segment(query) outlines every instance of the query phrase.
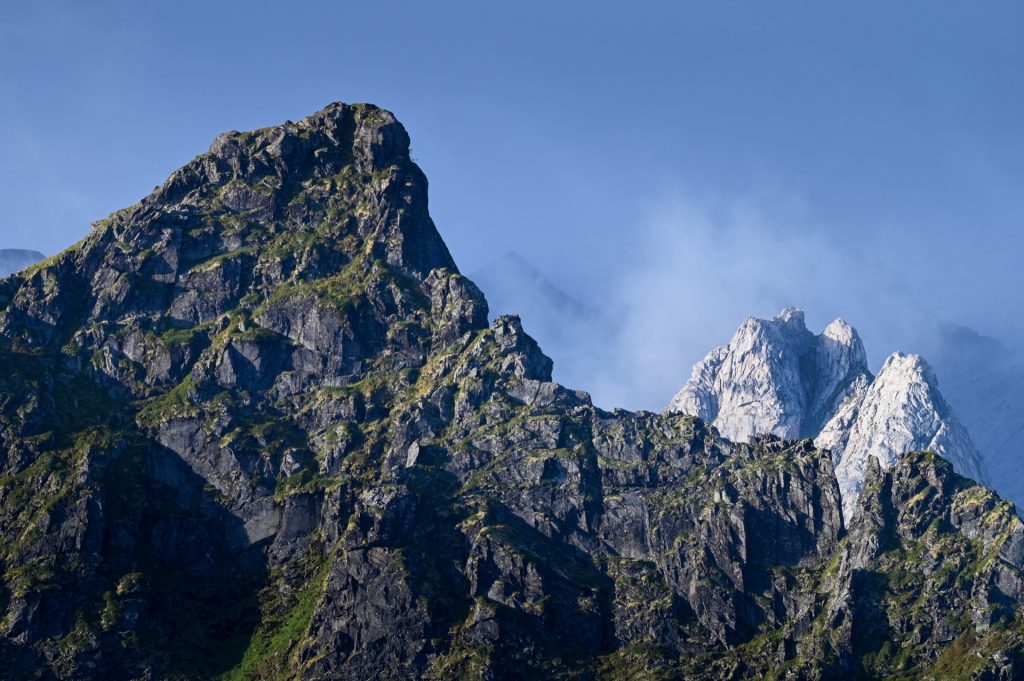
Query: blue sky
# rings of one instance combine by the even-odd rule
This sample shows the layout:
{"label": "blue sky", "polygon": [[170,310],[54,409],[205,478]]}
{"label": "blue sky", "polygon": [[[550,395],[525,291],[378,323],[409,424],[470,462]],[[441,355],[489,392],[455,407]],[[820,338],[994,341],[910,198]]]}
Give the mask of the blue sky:
{"label": "blue sky", "polygon": [[463,271],[474,271],[509,249],[521,252],[576,298],[604,308],[635,332],[613,367],[581,369],[571,376],[611,401],[652,408],[710,346],[724,341],[746,314],[771,315],[789,303],[804,306],[813,327],[841,314],[861,329],[875,363],[893,349],[916,349],[923,320],[951,319],[1015,343],[1024,335],[1021,317],[1024,187],[1024,4],[1011,2],[740,3],[710,2],[292,2],[6,2],[0,9],[0,247],[29,247],[52,253],[82,238],[91,222],[142,197],[225,129],[249,129],[303,116],[331,101],[369,101],[394,111],[412,133],[413,155],[431,178],[431,211]]}

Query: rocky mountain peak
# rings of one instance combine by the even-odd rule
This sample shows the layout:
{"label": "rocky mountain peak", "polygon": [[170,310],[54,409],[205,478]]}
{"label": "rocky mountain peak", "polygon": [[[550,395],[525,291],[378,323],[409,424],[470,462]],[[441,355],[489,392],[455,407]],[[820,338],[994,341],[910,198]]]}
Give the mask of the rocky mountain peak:
{"label": "rocky mountain peak", "polygon": [[748,317],[740,328],[746,331],[745,335],[755,342],[759,338],[785,338],[798,344],[807,340],[810,333],[806,327],[804,311],[800,308],[790,307],[785,309],[773,318],[769,320],[760,319],[755,317]]}
{"label": "rocky mountain peak", "polygon": [[[748,443],[733,443],[690,415],[598,410],[586,394],[551,382],[552,364],[515,315],[488,321],[488,306],[477,286],[457,272],[426,211],[426,181],[407,155],[407,138],[392,116],[372,107],[334,105],[305,121],[224,137],[146,200],[103,221],[78,246],[0,282],[0,668],[12,679],[395,679],[768,678],[782,670],[792,678],[905,677],[1012,679],[1022,670],[1022,527],[1009,505],[950,473],[934,453],[870,470],[856,531],[845,534],[832,455],[811,443],[758,434]],[[774,320],[752,320],[703,367],[696,397],[733,410],[746,391],[773,399],[772,424],[800,431],[819,402],[866,384],[853,335],[813,336],[795,311]],[[863,400],[844,399],[854,412],[868,411]]]}
{"label": "rocky mountain peak", "polygon": [[747,318],[728,345],[715,349],[695,367],[691,378],[670,403],[665,411],[690,413],[714,423],[723,436],[743,442],[755,434],[768,433],[791,438],[813,436],[860,376],[869,376],[863,347],[855,331],[839,319],[818,337],[806,328],[803,309],[787,308],[771,320]]}
{"label": "rocky mountain peak", "polygon": [[850,356],[851,364],[867,365],[866,353],[862,341],[856,329],[841,318],[837,318],[823,330],[821,337],[830,341],[834,345],[845,349],[846,354]]}
{"label": "rocky mountain peak", "polygon": [[339,287],[418,288],[435,268],[456,274],[458,270],[428,213],[427,179],[409,157],[409,137],[391,113],[369,105],[334,104],[300,121],[244,133],[230,132],[219,136],[207,151],[179,170],[142,202],[99,222],[85,240],[38,268],[26,270],[12,285],[11,303],[0,317],[0,332],[34,346],[67,341],[57,334],[74,313],[95,329],[90,345],[103,345],[103,334],[125,324],[162,335],[171,327],[181,330],[211,324],[246,300],[250,311],[284,285],[297,294],[326,279]]}
{"label": "rocky mountain peak", "polygon": [[893,465],[903,453],[914,451],[933,451],[948,459],[960,474],[985,482],[987,475],[980,455],[967,432],[941,394],[934,371],[920,355],[895,353],[885,361],[876,378],[862,391],[850,398],[823,429],[815,443],[831,450],[837,464],[836,472],[844,498],[844,510],[848,518],[853,511],[857,497],[864,483],[866,467],[870,458],[876,457],[884,469]]}
{"label": "rocky mountain peak", "polygon": [[805,320],[805,313],[803,309],[791,306],[782,310],[772,321],[779,322],[791,327],[798,332],[806,329]]}
{"label": "rocky mountain peak", "polygon": [[666,410],[694,414],[712,423],[729,439],[745,441],[762,432],[791,438],[811,437],[818,446],[833,452],[847,519],[853,512],[869,460],[876,456],[883,467],[889,467],[901,454],[914,450],[933,450],[950,459],[960,473],[983,481],[986,477],[980,457],[965,430],[939,392],[936,375],[921,356],[896,353],[888,358],[876,378],[868,370],[865,348],[857,331],[842,319],[835,319],[817,337],[806,329],[802,310],[790,307],[771,320],[747,319],[727,346],[718,347],[696,366],[690,379]]}
{"label": "rocky mountain peak", "polygon": [[895,352],[886,359],[878,376],[888,375],[894,378],[900,376],[908,379],[912,378],[937,389],[938,385],[938,380],[932,367],[920,354]]}
{"label": "rocky mountain peak", "polygon": [[154,193],[150,200],[165,203],[176,203],[203,184],[220,185],[236,180],[258,181],[267,178],[267,186],[292,182],[301,182],[314,177],[328,178],[340,174],[349,166],[357,173],[371,173],[409,164],[409,138],[404,128],[391,113],[371,105],[335,103],[301,120],[248,132],[228,131],[217,136],[207,152],[171,175],[167,182]]}

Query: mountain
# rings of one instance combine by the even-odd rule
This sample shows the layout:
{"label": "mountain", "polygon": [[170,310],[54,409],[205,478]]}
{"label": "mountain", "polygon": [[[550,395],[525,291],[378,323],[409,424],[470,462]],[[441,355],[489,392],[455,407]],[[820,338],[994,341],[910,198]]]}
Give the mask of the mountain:
{"label": "mountain", "polygon": [[471,273],[471,278],[481,288],[487,299],[492,319],[503,314],[517,314],[531,330],[531,334],[544,347],[559,358],[554,370],[556,380],[567,384],[581,383],[593,374],[594,353],[611,350],[601,347],[601,343],[613,336],[614,330],[599,310],[580,302],[555,285],[532,263],[519,253],[509,252]]}
{"label": "mountain", "polygon": [[836,471],[847,517],[853,512],[869,461],[875,457],[884,468],[893,465],[903,453],[914,451],[930,451],[941,455],[953,463],[960,473],[987,482],[987,474],[980,455],[967,432],[940,393],[934,372],[920,356],[895,353],[886,360],[878,375],[864,388],[851,394],[815,440],[815,445],[831,450],[837,465]]}
{"label": "mountain", "polygon": [[37,251],[21,249],[0,249],[0,277],[6,276],[14,272],[21,270],[44,259],[45,255]]}
{"label": "mountain", "polygon": [[536,266],[519,253],[509,252],[474,272],[471,277],[488,297],[489,305],[495,309],[520,310],[525,308],[535,312],[547,321],[567,325],[574,321],[593,319],[599,315],[598,311],[578,301],[552,283]]}
{"label": "mountain", "polygon": [[817,446],[832,451],[847,519],[854,510],[869,459],[875,456],[883,467],[891,466],[903,453],[928,449],[949,458],[961,473],[983,481],[986,476],[980,457],[967,433],[941,395],[934,373],[920,356],[897,353],[888,358],[877,378],[868,371],[865,351],[858,333],[841,319],[834,320],[819,336],[807,330],[802,310],[791,307],[772,320],[747,318],[727,345],[715,349],[694,367],[692,376],[667,407],[666,412],[693,414],[715,425],[725,438],[742,441],[767,432],[789,439],[812,438]]}
{"label": "mountain", "polygon": [[1024,362],[1002,342],[962,325],[944,322],[936,331],[933,352],[935,371],[941,376],[944,394],[972,436],[986,463],[994,489],[1020,507],[1024,502],[1024,419]]}
{"label": "mountain", "polygon": [[944,387],[948,399],[974,438],[990,472],[990,479],[995,489],[1020,507],[1024,502],[1024,404],[1024,366],[1009,365],[984,374],[958,380]]}
{"label": "mountain", "polygon": [[694,367],[691,378],[669,404],[667,411],[692,414],[714,424],[723,435],[730,439],[744,441],[757,434],[768,433],[791,439],[815,436],[853,388],[870,379],[864,348],[855,330],[841,320],[836,320],[817,337],[806,328],[802,309],[788,308],[772,320],[749,318],[742,324],[728,345],[716,348]]}
{"label": "mountain", "polygon": [[246,133],[229,132],[139,203],[101,220],[77,246],[0,282],[0,665],[14,679],[305,679],[1016,678],[1024,671],[1024,526],[1009,503],[959,475],[937,454],[908,454],[884,470],[869,459],[859,510],[847,533],[831,456],[811,443],[764,436],[733,444],[693,416],[597,410],[587,395],[551,382],[552,363],[513,315],[492,320],[480,289],[459,273],[427,210],[427,180],[409,157],[409,137],[392,114],[369,105],[334,104],[300,121]]}
{"label": "mountain", "polygon": [[944,383],[948,385],[990,374],[1016,364],[1018,360],[1007,346],[996,338],[982,334],[967,326],[950,322],[940,322],[935,326],[928,352],[934,367],[939,371]]}

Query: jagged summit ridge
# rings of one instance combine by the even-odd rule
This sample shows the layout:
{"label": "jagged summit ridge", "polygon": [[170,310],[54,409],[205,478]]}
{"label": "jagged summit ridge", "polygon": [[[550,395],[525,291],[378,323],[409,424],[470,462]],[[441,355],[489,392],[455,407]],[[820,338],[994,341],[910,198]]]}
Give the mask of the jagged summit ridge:
{"label": "jagged summit ridge", "polygon": [[935,373],[920,355],[896,353],[888,358],[879,373],[866,389],[854,394],[814,441],[819,446],[831,450],[837,465],[836,473],[844,499],[844,510],[849,518],[864,480],[869,458],[874,456],[884,469],[892,465],[905,453],[913,451],[932,451],[951,461],[960,474],[981,482],[987,482],[987,474],[981,458],[970,437],[940,393]]}
{"label": "jagged summit ridge", "polygon": [[806,328],[802,309],[788,308],[771,320],[747,318],[727,346],[718,347],[694,367],[692,377],[669,404],[666,411],[688,413],[714,423],[724,436],[741,442],[756,434],[771,433],[786,438],[810,437],[816,434],[838,405],[845,399],[850,388],[865,376],[870,380],[863,344],[856,331],[839,318],[817,337]]}
{"label": "jagged summit ridge", "polygon": [[49,267],[29,268],[11,283],[19,288],[0,318],[0,331],[34,345],[45,345],[68,319],[61,318],[69,309],[86,310],[84,324],[107,324],[149,319],[158,325],[155,332],[210,323],[247,296],[262,297],[277,286],[339,277],[350,281],[389,269],[422,282],[433,269],[459,272],[428,213],[426,177],[409,157],[409,136],[391,113],[370,105],[333,104],[301,121],[244,133],[220,134],[209,150],[181,168],[140,203],[100,221],[83,241],[47,262]]}
{"label": "jagged summit ridge", "polygon": [[695,367],[691,378],[666,410],[694,414],[714,424],[725,437],[742,441],[765,432],[791,438],[809,437],[833,454],[847,519],[854,510],[869,458],[876,457],[884,468],[893,464],[899,456],[909,451],[932,450],[950,459],[960,473],[981,481],[987,480],[984,465],[967,432],[940,393],[934,372],[920,356],[897,353],[888,358],[877,378],[869,373],[863,344],[855,329],[841,319],[833,320],[818,337],[806,329],[802,310],[790,307],[772,320],[746,319],[728,345],[715,349]]}
{"label": "jagged summit ridge", "polygon": [[370,106],[337,106],[311,127],[291,123],[251,133],[230,133],[141,204],[103,220],[80,245],[0,283],[0,668],[12,678],[105,679],[503,679],[768,678],[781,670],[795,678],[914,676],[1011,679],[1022,669],[1022,522],[995,495],[952,474],[938,457],[905,457],[865,485],[858,532],[844,535],[839,490],[829,452],[769,435],[730,443],[696,417],[597,410],[585,394],[551,382],[551,361],[513,315],[488,321],[487,304],[476,285],[457,273],[426,211],[426,185],[390,115]]}
{"label": "jagged summit ridge", "polygon": [[[409,157],[410,140],[406,130],[391,113],[368,104],[347,105],[335,102],[320,111],[298,121],[244,133],[232,131],[218,135],[207,152],[176,172],[142,204],[187,206],[203,199],[209,190],[229,186],[222,204],[235,211],[256,211],[301,224],[309,206],[294,202],[293,194],[302,183],[314,180],[330,181],[328,191],[344,191],[344,185],[361,176],[384,184],[388,169],[395,168],[402,176],[394,194],[381,196],[402,219],[394,230],[379,235],[382,246],[389,245],[388,262],[410,268],[424,278],[435,266],[458,270],[427,213],[427,179]],[[230,188],[231,183],[241,181],[243,186]]]}

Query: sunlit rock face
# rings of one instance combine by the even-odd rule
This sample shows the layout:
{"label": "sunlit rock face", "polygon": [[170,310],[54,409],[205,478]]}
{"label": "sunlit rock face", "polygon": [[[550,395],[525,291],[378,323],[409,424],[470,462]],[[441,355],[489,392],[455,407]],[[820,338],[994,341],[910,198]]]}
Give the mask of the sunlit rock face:
{"label": "sunlit rock face", "polygon": [[[109,679],[414,680],[425,679],[680,679],[847,678],[951,678],[1012,679],[1024,672],[1024,526],[1007,502],[959,475],[937,454],[909,455],[886,469],[868,464],[856,522],[846,532],[832,455],[812,443],[764,435],[733,443],[692,415],[599,410],[585,394],[552,381],[553,364],[515,315],[491,318],[482,292],[458,271],[427,210],[427,180],[410,158],[407,132],[390,113],[369,105],[334,104],[304,120],[246,133],[227,133],[140,203],[100,221],[80,244],[0,283],[0,678],[105,681]],[[815,431],[841,404],[853,424],[871,413],[863,351],[851,328],[837,323],[815,338],[794,309],[771,323],[753,324],[740,345],[765,366],[755,371],[723,355],[750,393],[774,398],[772,409],[743,416],[790,436]],[[704,398],[741,409],[743,396],[708,391]]]}
{"label": "sunlit rock face", "polygon": [[876,378],[868,370],[864,347],[857,331],[841,319],[834,320],[819,336],[806,329],[802,310],[790,308],[771,320],[748,318],[727,345],[717,348],[695,366],[690,379],[665,411],[696,415],[713,424],[723,436],[736,441],[747,441],[756,435],[770,433],[786,438],[812,438],[819,447],[832,450],[847,515],[851,514],[863,481],[866,461],[874,455],[885,468],[908,451],[929,450],[946,456],[961,474],[985,481],[984,465],[968,434],[940,393],[935,375],[919,355],[891,355]]}
{"label": "sunlit rock face", "polygon": [[862,487],[869,457],[876,456],[883,469],[895,463],[901,455],[911,451],[929,451],[937,453],[949,460],[960,474],[982,481],[987,481],[983,463],[970,437],[940,393],[934,372],[920,356],[895,353],[887,359],[879,373],[868,386],[852,394],[815,440],[817,446],[831,450],[837,465],[837,475],[844,500],[844,511],[848,518]]}
{"label": "sunlit rock face", "polygon": [[749,317],[727,345],[715,349],[694,367],[691,378],[670,403],[666,411],[692,414],[714,423],[722,435],[735,441],[745,441],[755,434],[771,433],[785,438],[813,437],[839,406],[865,379],[870,380],[864,347],[856,331],[841,319],[834,321],[818,336],[806,329],[802,310],[790,307],[770,321]]}

